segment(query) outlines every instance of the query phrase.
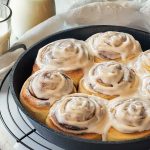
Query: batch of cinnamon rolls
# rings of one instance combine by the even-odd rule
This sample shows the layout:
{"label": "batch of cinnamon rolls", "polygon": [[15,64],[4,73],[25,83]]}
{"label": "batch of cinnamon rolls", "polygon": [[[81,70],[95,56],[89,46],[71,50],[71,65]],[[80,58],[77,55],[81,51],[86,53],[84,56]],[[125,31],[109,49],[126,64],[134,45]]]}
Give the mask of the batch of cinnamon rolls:
{"label": "batch of cinnamon rolls", "polygon": [[20,94],[20,99],[22,104],[33,117],[39,121],[45,124],[50,128],[66,134],[71,135],[90,140],[120,141],[125,140],[130,140],[150,136],[150,50],[145,51],[143,52],[139,42],[131,35],[123,32],[108,31],[106,32],[94,34],[85,41],[74,39],[63,39],[55,41],[46,45],[39,50],[33,68],[32,75],[25,81]]}

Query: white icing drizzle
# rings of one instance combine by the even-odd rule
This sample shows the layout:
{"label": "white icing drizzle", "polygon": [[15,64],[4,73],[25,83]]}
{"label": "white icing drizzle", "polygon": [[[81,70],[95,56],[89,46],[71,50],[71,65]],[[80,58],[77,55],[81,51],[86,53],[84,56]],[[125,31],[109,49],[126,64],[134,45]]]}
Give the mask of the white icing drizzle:
{"label": "white icing drizzle", "polygon": [[135,40],[133,36],[129,34],[121,32],[109,31],[108,32],[100,33],[95,34],[88,38],[87,41],[89,48],[94,56],[104,59],[113,60],[119,58],[121,58],[121,60],[126,61],[128,57],[134,56],[134,57],[138,55],[142,50],[139,42]]}
{"label": "white icing drizzle", "polygon": [[95,64],[90,70],[89,72],[84,78],[83,82],[83,86],[90,91],[95,92],[102,93],[108,95],[117,95],[119,96],[128,95],[133,92],[136,91],[138,83],[138,78],[134,71],[128,68],[127,67],[127,66],[117,62],[113,61],[108,61],[110,62],[104,62]]}
{"label": "white icing drizzle", "polygon": [[136,97],[128,98],[130,97],[120,99],[122,98],[115,99],[111,101],[110,102],[108,106],[109,116],[110,114],[110,120],[113,128],[114,128],[122,133],[132,133],[145,131],[150,129],[150,99],[146,98]]}
{"label": "white icing drizzle", "polygon": [[[44,100],[49,99],[50,103],[51,104],[52,104],[58,99],[62,96],[69,94],[76,91],[74,85],[73,86],[73,81],[68,77],[62,73],[58,71],[46,70],[40,70],[33,74],[29,79],[30,83],[29,84],[29,90],[31,94],[35,96],[39,99],[43,99]],[[42,103],[40,102],[37,104],[42,105]]]}
{"label": "white icing drizzle", "polygon": [[[142,76],[146,74],[149,74],[150,73],[150,50],[146,50],[148,51],[143,52],[138,56],[137,60],[130,65],[140,76]],[[149,69],[149,70],[147,69],[148,67]]]}
{"label": "white icing drizzle", "polygon": [[150,98],[150,75],[145,75],[147,76],[143,76],[141,80],[142,80],[141,88],[139,89],[141,96],[145,96]]}
{"label": "white icing drizzle", "polygon": [[86,43],[86,42],[80,40],[72,39],[62,39],[48,44],[40,49],[37,56],[36,60],[36,64],[40,67],[38,68],[43,68],[47,67],[51,69],[55,69],[65,71],[70,71],[86,67],[88,65],[93,62],[93,60],[91,56],[90,57],[88,47]]}
{"label": "white icing drizzle", "polygon": [[[53,122],[58,128],[67,133],[81,134],[84,133],[93,133],[104,134],[106,130],[106,128],[108,129],[107,123],[108,121],[108,115],[107,111],[106,106],[108,102],[107,100],[101,99],[95,96],[93,96],[81,93],[75,93],[77,94],[73,94],[65,96],[60,100],[56,102],[50,110],[49,115],[49,116]],[[64,125],[67,125],[65,128]],[[68,127],[71,126],[71,128]],[[106,137],[106,136],[107,135],[103,136]]]}

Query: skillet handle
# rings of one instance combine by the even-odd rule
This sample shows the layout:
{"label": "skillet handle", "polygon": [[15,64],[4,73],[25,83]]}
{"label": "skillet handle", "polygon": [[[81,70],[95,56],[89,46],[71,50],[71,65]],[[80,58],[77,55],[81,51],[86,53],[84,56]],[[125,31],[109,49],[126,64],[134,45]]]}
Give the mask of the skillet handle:
{"label": "skillet handle", "polygon": [[27,48],[25,44],[17,44],[15,45],[8,50],[7,52],[12,52],[20,48],[24,48],[22,49],[27,50]]}
{"label": "skillet handle", "polygon": [[[19,48],[23,48],[25,52],[26,49],[27,51],[27,48],[25,44],[17,44],[13,46],[3,54],[1,61],[5,60],[6,58],[7,60],[7,55],[10,51],[11,52],[18,50]],[[6,78],[8,74],[7,74],[9,71],[9,69],[10,71],[12,66],[8,66],[13,62],[10,61],[10,64],[9,63],[7,67],[5,66],[1,66],[0,71],[0,87],[1,85],[1,80],[5,78],[5,76]]]}

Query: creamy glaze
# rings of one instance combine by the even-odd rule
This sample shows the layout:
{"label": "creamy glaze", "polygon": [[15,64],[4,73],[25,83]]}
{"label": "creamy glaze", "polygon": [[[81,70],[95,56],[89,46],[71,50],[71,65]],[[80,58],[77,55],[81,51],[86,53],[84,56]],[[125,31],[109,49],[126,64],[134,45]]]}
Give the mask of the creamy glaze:
{"label": "creamy glaze", "polygon": [[134,38],[132,35],[125,33],[121,32],[109,31],[108,32],[100,33],[95,34],[88,38],[87,41],[89,48],[94,56],[104,59],[109,60],[119,59],[118,58],[124,61],[126,61],[128,57],[134,57],[138,55],[142,50],[141,49],[140,43],[136,40]]}
{"label": "creamy glaze", "polygon": [[87,66],[93,62],[93,60],[91,56],[89,54],[88,45],[87,47],[86,42],[80,40],[72,39],[64,39],[60,40],[50,43],[39,50],[36,60],[36,64],[40,67],[38,68],[43,68],[47,67],[51,69],[55,69],[59,70],[66,71],[74,70],[86,67]]}
{"label": "creamy glaze", "polygon": [[141,96],[145,96],[150,98],[150,75],[146,75],[142,77],[141,80],[141,85],[139,91],[139,92]]}
{"label": "creamy glaze", "polygon": [[93,96],[81,93],[75,93],[77,94],[73,94],[65,96],[60,100],[55,103],[50,110],[48,116],[52,121],[59,129],[67,133],[79,134],[86,133],[96,133],[102,135],[102,140],[105,141],[107,140],[107,134],[110,128],[112,127],[121,132],[122,133],[131,133],[140,132],[148,130],[150,130],[150,125],[149,127],[150,121],[150,100],[146,97],[119,97],[111,101],[108,101],[95,96]]}
{"label": "creamy glaze", "polygon": [[137,90],[137,88],[139,80],[137,76],[134,71],[128,68],[127,66],[117,62],[113,61],[108,61],[110,62],[104,62],[95,64],[90,70],[88,74],[84,77],[83,82],[83,86],[90,91],[95,92],[102,93],[108,95],[117,95],[119,96],[128,95],[131,93],[132,93]]}
{"label": "creamy glaze", "polygon": [[[108,130],[108,125],[107,125],[109,118],[108,120],[108,115],[107,111],[106,106],[108,102],[107,100],[101,99],[95,96],[88,95],[81,93],[75,93],[77,94],[73,94],[65,96],[63,98],[53,105],[54,106],[50,109],[49,116],[53,122],[58,128],[67,133],[81,134],[82,133],[96,133],[104,135],[104,137],[106,137],[105,132],[106,134],[106,130]],[[65,128],[64,125],[68,125],[66,126],[69,127],[71,126],[73,128]]]}
{"label": "creamy glaze", "polygon": [[130,64],[131,68],[132,68],[141,76],[146,75],[144,74],[149,74],[150,72],[150,50],[146,50],[148,51],[143,52],[138,56],[137,60]]}
{"label": "creamy glaze", "polygon": [[132,133],[145,131],[150,129],[150,99],[143,97],[145,98],[139,97],[135,97],[129,98],[121,98],[115,99],[109,102],[108,109],[110,117],[110,121],[112,125],[112,127],[121,132],[122,133]]}
{"label": "creamy glaze", "polygon": [[[29,80],[30,81],[29,85],[29,89],[30,93],[39,99],[47,100],[48,99],[50,103],[51,104],[52,104],[58,99],[62,96],[69,94],[73,92],[76,92],[75,88],[73,84],[73,81],[68,77],[62,73],[57,71],[44,70],[40,70],[32,75]],[[40,102],[37,104],[42,105],[43,102]]]}

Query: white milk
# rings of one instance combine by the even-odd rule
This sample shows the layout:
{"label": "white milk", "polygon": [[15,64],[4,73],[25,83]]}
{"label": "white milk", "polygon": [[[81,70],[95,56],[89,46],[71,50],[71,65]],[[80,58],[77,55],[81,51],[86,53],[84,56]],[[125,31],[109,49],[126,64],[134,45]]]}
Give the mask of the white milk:
{"label": "white milk", "polygon": [[[7,51],[9,47],[8,48],[9,44],[10,36],[10,32],[8,27],[8,23],[6,22],[0,22],[0,55]],[[0,20],[3,20],[1,17]]]}
{"label": "white milk", "polygon": [[14,34],[18,37],[19,37],[28,30],[38,24],[50,17],[54,15],[55,13],[55,7],[54,0],[11,0],[10,5],[11,8],[13,13],[12,16],[12,29]]}

